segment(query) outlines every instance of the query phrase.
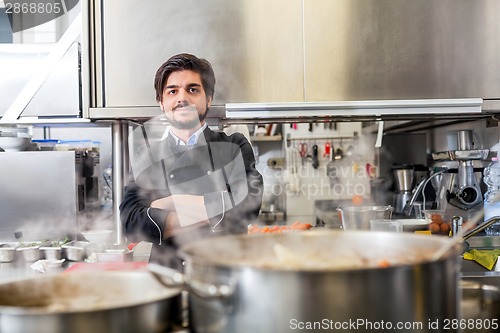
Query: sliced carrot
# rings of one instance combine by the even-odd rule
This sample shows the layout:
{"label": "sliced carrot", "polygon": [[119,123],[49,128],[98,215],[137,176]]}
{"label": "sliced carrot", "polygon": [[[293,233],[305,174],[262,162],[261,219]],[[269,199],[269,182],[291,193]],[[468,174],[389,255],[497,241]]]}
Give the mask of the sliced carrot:
{"label": "sliced carrot", "polygon": [[303,224],[292,225],[291,228],[295,230],[306,230],[312,227],[313,226],[307,223],[303,223]]}
{"label": "sliced carrot", "polygon": [[386,268],[391,266],[391,264],[386,260],[381,260],[380,262],[379,260],[378,267],[382,268]]}
{"label": "sliced carrot", "polygon": [[290,225],[282,225],[264,226],[260,226],[253,224],[248,225],[247,232],[248,234],[261,233],[280,233],[292,231],[306,230],[312,227],[312,225],[308,223],[301,223],[300,221],[296,221]]}

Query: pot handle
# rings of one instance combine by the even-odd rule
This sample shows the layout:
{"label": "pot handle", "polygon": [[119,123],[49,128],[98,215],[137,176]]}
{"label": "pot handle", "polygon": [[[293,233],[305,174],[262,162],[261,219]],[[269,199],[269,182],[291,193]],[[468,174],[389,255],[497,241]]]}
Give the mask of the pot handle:
{"label": "pot handle", "polygon": [[212,284],[202,282],[193,280],[188,282],[189,292],[195,294],[201,298],[226,298],[230,296],[234,293],[234,286],[226,285],[219,285],[219,286]]}
{"label": "pot handle", "polygon": [[170,288],[175,287],[182,287],[202,298],[224,298],[233,294],[235,287],[234,288],[235,283],[231,283],[228,285],[222,285],[218,286],[213,284],[187,279],[186,275],[181,273],[174,269],[156,264],[151,263],[146,266],[147,268],[160,283],[165,286]]}
{"label": "pot handle", "polygon": [[159,265],[160,264],[149,263],[147,266],[147,270],[163,285],[170,288],[175,287],[185,287],[186,281],[185,275],[181,273],[174,269],[167,267]]}

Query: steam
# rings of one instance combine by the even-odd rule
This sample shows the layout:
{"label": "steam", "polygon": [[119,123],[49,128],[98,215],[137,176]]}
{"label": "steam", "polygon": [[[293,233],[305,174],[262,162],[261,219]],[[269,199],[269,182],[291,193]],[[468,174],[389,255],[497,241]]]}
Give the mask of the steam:
{"label": "steam", "polygon": [[93,214],[89,215],[83,214],[77,214],[76,216],[72,213],[68,213],[67,216],[55,216],[51,217],[47,212],[43,216],[33,217],[25,220],[11,231],[9,238],[14,237],[12,240],[23,242],[41,241],[46,240],[53,241],[64,240],[66,237],[70,239],[77,239],[80,232],[85,230],[94,229],[105,229],[112,230],[113,226],[112,216],[112,212],[103,212],[96,209]]}
{"label": "steam", "polygon": [[[183,195],[194,195],[203,197],[207,216],[210,220],[210,226],[212,233],[216,235],[220,232],[227,233],[237,233],[246,232],[248,224],[252,221],[247,221],[245,216],[228,216],[231,210],[240,205],[244,205],[250,208],[260,206],[260,202],[251,202],[248,195],[252,190],[254,194],[259,188],[254,179],[247,181],[244,159],[240,147],[230,142],[212,142],[208,145],[203,134],[199,135],[197,144],[192,147],[174,145],[173,139],[168,133],[171,129],[167,129],[167,120],[173,117],[181,117],[185,115],[175,112],[186,112],[180,109],[173,111],[173,115],[160,116],[152,119],[134,129],[130,136],[131,158],[130,162],[132,174],[144,197],[143,203],[153,200],[158,196],[166,199],[160,203],[165,211],[175,211],[181,226],[186,226],[176,232],[175,241],[177,246],[201,238],[207,237],[207,229],[199,227],[198,223],[203,221],[193,205],[183,199]],[[194,168],[190,165],[191,159],[184,156],[190,154],[211,168],[202,171],[200,167]],[[133,239],[144,239],[144,235],[127,235]],[[160,228],[164,228],[165,221],[155,220]],[[229,219],[222,231],[220,221]],[[156,193],[148,199],[151,193]]]}

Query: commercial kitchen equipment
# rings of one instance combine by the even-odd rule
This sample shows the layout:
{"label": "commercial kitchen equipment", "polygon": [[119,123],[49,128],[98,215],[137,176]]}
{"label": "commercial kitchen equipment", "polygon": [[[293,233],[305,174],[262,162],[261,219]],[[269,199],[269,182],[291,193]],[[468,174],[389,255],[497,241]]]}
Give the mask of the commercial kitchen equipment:
{"label": "commercial kitchen equipment", "polygon": [[468,218],[477,213],[482,211],[482,205],[484,189],[484,184],[482,184],[482,175],[484,168],[482,165],[487,159],[489,154],[489,149],[482,149],[474,140],[474,134],[472,130],[460,130],[456,132],[456,145],[451,145],[450,150],[432,153],[432,157],[434,161],[433,171],[427,178],[422,180],[413,191],[413,195],[407,203],[404,210],[405,214],[409,215],[416,201],[418,196],[432,184],[436,191],[436,200],[433,206],[439,210],[452,211],[461,216]]}
{"label": "commercial kitchen equipment", "polygon": [[[446,105],[432,107],[432,99],[481,98],[487,102],[498,97],[497,63],[488,60],[495,57],[500,47],[500,28],[494,23],[500,8],[493,0],[483,0],[472,4],[447,0],[439,3],[427,0],[408,6],[406,2],[385,0],[364,2],[340,1],[281,0],[265,1],[240,0],[229,3],[223,0],[196,2],[154,0],[139,4],[130,0],[117,3],[101,0],[85,0],[83,4],[83,74],[91,89],[85,94],[86,116],[92,119],[142,119],[161,114],[151,89],[151,81],[158,66],[174,53],[187,52],[206,58],[212,63],[218,80],[213,107],[223,107],[230,102],[237,112],[238,104],[261,103],[261,110],[269,103],[280,103],[279,107],[293,107],[292,103],[306,103],[287,115],[304,115],[304,110],[312,108],[308,113],[316,115],[323,102],[348,101],[378,101],[377,114],[389,114],[400,107],[417,110],[419,106],[412,103],[398,103],[397,100],[420,100],[431,103],[420,110],[425,113],[444,112]],[[352,114],[368,103],[342,105]],[[468,51],[471,47],[478,51],[472,62]],[[165,25],[164,12],[175,12]],[[163,41],[165,36],[177,36],[166,45]],[[358,17],[359,20],[345,20],[346,17]],[[383,101],[394,100],[393,106]],[[265,117],[263,112],[252,117]]]}
{"label": "commercial kitchen equipment", "polygon": [[403,165],[394,165],[392,169],[394,181],[394,192],[393,205],[395,214],[402,214],[407,203],[411,200],[412,194],[416,184],[420,183],[422,179],[426,178],[428,171],[426,167],[422,165],[411,165],[405,164]]}
{"label": "commercial kitchen equipment", "polygon": [[0,153],[0,207],[2,221],[0,225],[0,240],[4,241],[13,240],[23,240],[62,239],[68,235],[76,238],[78,227],[83,228],[88,221],[95,218],[100,208],[98,182],[99,159],[98,152],[72,151],[25,151],[23,152],[6,152]]}
{"label": "commercial kitchen equipment", "polygon": [[454,162],[453,166],[457,165],[457,167],[450,167],[444,172],[440,178],[440,188],[438,191],[437,208],[444,210],[456,208],[463,211],[473,209],[477,210],[482,209],[483,195],[484,190],[481,188],[482,182],[482,173],[484,168],[473,165],[475,161],[479,162],[484,161],[488,158],[489,150],[478,147],[473,138],[473,130],[461,130],[457,132],[457,149],[432,154],[434,161],[443,162]]}

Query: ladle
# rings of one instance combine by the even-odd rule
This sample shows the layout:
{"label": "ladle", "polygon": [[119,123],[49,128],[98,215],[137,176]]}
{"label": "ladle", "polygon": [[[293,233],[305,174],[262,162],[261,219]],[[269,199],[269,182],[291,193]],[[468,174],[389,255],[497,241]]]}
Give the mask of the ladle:
{"label": "ladle", "polygon": [[339,148],[336,149],[334,158],[335,160],[339,160],[343,158],[343,154],[342,139],[341,140]]}

